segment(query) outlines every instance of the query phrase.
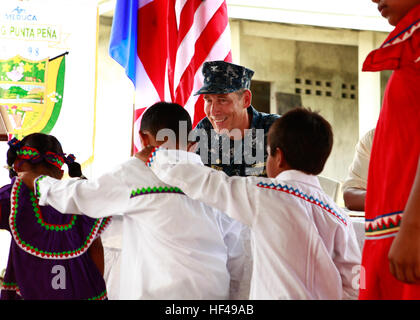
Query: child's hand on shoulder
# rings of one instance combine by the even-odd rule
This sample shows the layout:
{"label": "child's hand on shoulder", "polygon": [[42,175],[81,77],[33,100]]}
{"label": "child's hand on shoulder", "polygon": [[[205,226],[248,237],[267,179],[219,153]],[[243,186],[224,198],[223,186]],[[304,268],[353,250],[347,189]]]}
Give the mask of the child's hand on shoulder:
{"label": "child's hand on shoulder", "polygon": [[35,179],[40,175],[37,173],[35,173],[27,171],[20,171],[22,172],[18,172],[18,177],[23,180],[23,182],[32,192],[34,189],[34,183]]}
{"label": "child's hand on shoulder", "polygon": [[146,163],[148,160],[151,153],[154,148],[154,146],[152,146],[148,145],[141,150],[135,154],[135,157],[141,160]]}

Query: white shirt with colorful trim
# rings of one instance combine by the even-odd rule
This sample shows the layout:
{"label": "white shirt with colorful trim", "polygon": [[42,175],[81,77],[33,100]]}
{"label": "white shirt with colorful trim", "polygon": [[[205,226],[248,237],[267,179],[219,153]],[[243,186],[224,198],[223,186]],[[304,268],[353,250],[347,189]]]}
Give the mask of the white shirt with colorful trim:
{"label": "white shirt with colorful trim", "polygon": [[229,293],[231,282],[240,282],[244,274],[243,269],[245,256],[243,250],[244,244],[242,234],[249,231],[247,227],[224,214],[198,201],[193,200],[184,195],[178,188],[163,184],[141,160],[133,157],[97,179],[91,180],[82,180],[76,179],[58,180],[48,177],[40,177],[34,182],[40,205],[49,204],[61,212],[72,213],[83,213],[91,217],[99,218],[118,214],[123,216],[123,235],[121,259],[120,299],[227,299],[231,296],[235,296],[235,292]]}
{"label": "white shirt with colorful trim", "polygon": [[156,150],[147,163],[158,177],[167,184],[176,185],[189,196],[225,212],[233,218],[249,226],[251,230],[251,243],[253,255],[253,269],[250,299],[356,299],[358,294],[358,284],[361,259],[361,255],[354,230],[348,216],[323,192],[316,176],[308,175],[296,170],[284,171],[275,178],[247,177],[229,177],[225,174],[199,164],[200,160],[198,155],[177,150]]}

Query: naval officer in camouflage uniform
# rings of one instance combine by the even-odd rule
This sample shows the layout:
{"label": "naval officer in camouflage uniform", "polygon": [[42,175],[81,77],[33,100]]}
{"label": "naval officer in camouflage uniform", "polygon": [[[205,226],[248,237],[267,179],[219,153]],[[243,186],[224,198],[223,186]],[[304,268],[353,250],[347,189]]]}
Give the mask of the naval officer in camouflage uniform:
{"label": "naval officer in camouflage uniform", "polygon": [[280,115],[258,112],[251,104],[252,94],[250,90],[251,78],[255,72],[245,67],[222,61],[204,62],[202,71],[204,76],[204,85],[196,94],[204,95],[204,110],[207,117],[200,121],[193,132],[199,137],[198,148],[197,152],[201,157],[204,164],[218,170],[223,170],[228,176],[266,176],[267,142],[267,132],[272,124]]}

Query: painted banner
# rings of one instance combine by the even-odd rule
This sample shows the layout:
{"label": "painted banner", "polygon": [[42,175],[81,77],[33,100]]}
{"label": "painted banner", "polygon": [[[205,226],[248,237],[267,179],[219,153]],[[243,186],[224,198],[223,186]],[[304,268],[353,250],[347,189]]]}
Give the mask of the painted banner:
{"label": "painted banner", "polygon": [[[65,153],[74,153],[84,169],[86,176],[90,175],[90,165],[93,161],[94,153],[96,105],[96,62],[98,19],[97,1],[73,0],[1,0],[0,13],[0,112],[10,137],[15,136],[21,138],[33,132],[41,132],[54,135],[61,142]],[[5,153],[3,145],[0,152]]]}
{"label": "painted banner", "polygon": [[36,61],[28,60],[18,55],[8,60],[0,60],[0,111],[6,126],[8,132],[20,139],[33,132],[40,132],[49,134],[53,128],[59,116],[63,100],[65,65],[65,54],[51,59],[45,59]]}

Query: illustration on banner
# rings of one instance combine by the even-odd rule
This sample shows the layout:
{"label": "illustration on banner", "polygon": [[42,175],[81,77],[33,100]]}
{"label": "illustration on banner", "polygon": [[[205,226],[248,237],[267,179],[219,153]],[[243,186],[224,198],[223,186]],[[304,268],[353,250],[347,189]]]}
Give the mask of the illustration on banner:
{"label": "illustration on banner", "polygon": [[48,134],[53,128],[59,116],[63,100],[65,65],[66,52],[59,56],[36,61],[26,59],[18,55],[6,60],[0,60],[0,111],[8,133],[20,138],[34,132],[40,132]]}

